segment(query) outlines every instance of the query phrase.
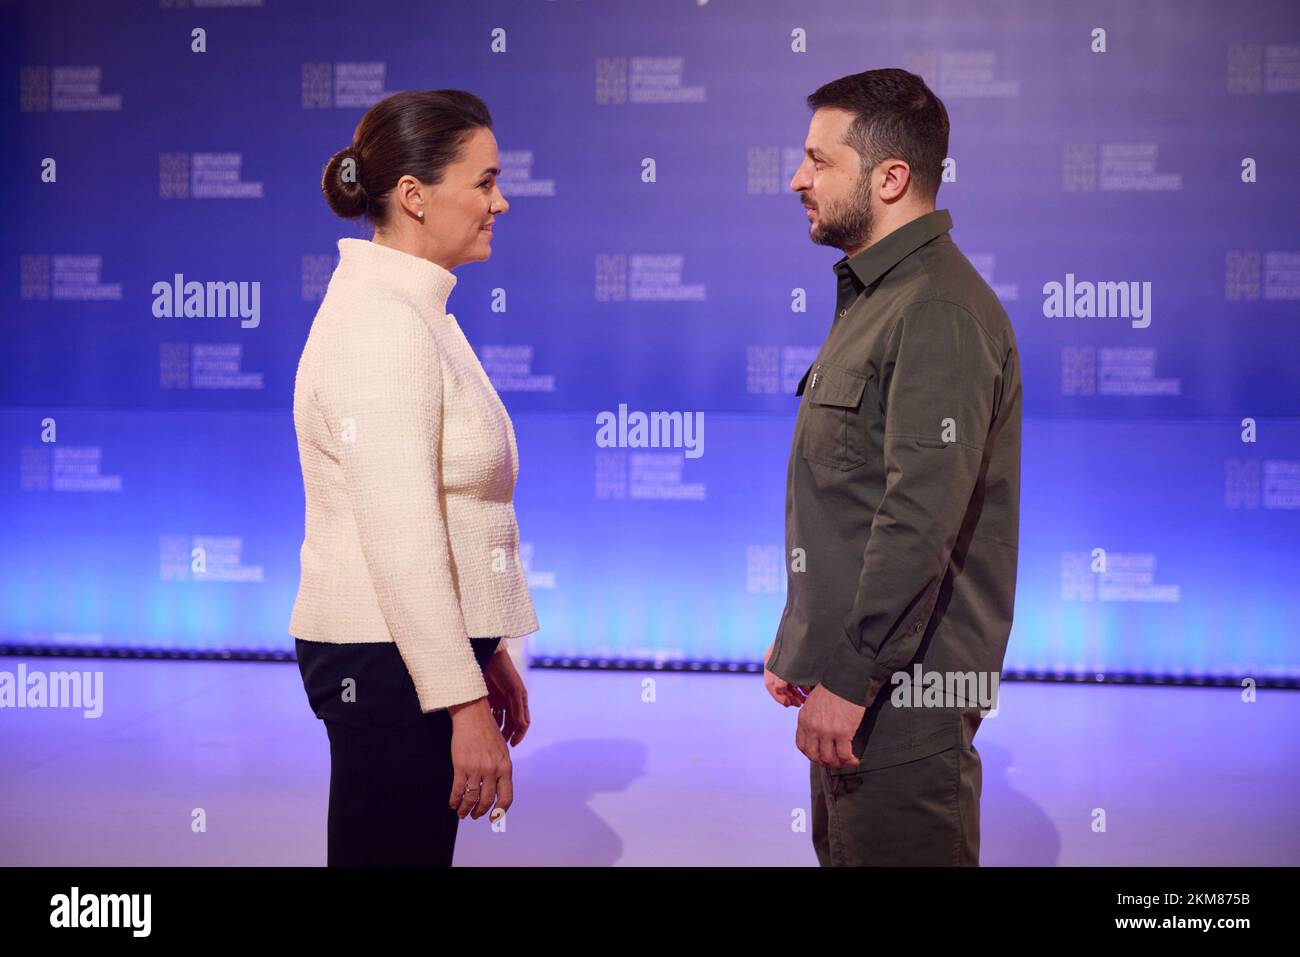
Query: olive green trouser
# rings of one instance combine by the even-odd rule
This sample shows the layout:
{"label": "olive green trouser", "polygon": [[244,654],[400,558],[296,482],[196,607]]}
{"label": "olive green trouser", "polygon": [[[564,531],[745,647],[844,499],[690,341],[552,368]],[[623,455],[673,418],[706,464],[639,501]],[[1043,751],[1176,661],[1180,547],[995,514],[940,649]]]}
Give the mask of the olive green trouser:
{"label": "olive green trouser", "polygon": [[849,773],[833,774],[810,761],[813,841],[820,866],[979,866],[979,810],[982,771],[979,754],[973,745],[967,748],[957,746],[913,761]]}

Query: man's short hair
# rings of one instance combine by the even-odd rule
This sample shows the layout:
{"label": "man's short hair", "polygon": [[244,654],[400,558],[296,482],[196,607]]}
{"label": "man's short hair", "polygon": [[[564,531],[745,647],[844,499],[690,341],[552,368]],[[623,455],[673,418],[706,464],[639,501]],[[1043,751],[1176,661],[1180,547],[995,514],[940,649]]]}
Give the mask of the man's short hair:
{"label": "man's short hair", "polygon": [[949,122],[946,108],[920,76],[899,68],[885,68],[844,76],[820,87],[806,98],[811,109],[838,108],[853,114],[855,118],[846,135],[846,142],[858,152],[865,170],[888,158],[901,159],[908,164],[912,181],[920,198],[933,201],[941,183],[943,163],[948,154]]}

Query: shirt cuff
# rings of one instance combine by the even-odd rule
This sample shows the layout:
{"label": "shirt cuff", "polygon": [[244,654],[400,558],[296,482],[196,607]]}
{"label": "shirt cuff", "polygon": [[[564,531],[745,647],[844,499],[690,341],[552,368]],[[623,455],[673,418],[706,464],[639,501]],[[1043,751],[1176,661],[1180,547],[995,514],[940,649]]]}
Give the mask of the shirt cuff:
{"label": "shirt cuff", "polygon": [[835,695],[865,707],[869,707],[890,676],[876,668],[874,662],[859,652],[848,635],[843,634],[826,660],[820,684]]}

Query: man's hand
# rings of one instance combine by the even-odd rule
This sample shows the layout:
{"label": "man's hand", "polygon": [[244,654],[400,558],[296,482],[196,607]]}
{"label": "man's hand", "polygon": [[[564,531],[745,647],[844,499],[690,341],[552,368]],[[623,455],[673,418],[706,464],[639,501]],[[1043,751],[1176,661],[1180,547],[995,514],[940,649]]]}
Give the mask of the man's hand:
{"label": "man's hand", "polygon": [[852,754],[852,742],[865,714],[866,708],[836,695],[817,684],[808,694],[799,715],[796,736],[797,747],[812,761],[823,767],[836,769],[858,765],[860,761]]}
{"label": "man's hand", "polygon": [[774,648],[775,640],[764,653],[764,685],[769,694],[779,703],[786,707],[799,707],[805,699],[805,691],[799,686],[788,683],[771,672],[767,670],[767,664],[770,660]]}

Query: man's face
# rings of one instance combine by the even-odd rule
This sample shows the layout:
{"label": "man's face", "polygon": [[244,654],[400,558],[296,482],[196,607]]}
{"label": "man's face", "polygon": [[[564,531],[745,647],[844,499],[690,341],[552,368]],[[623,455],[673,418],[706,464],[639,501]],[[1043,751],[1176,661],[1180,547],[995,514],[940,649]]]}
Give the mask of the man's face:
{"label": "man's face", "polygon": [[853,120],[853,113],[835,108],[822,108],[815,111],[811,119],[803,159],[790,184],[791,189],[799,193],[810,223],[809,236],[814,242],[846,251],[866,246],[873,222],[870,172],[861,170],[861,160],[856,150],[843,140]]}

